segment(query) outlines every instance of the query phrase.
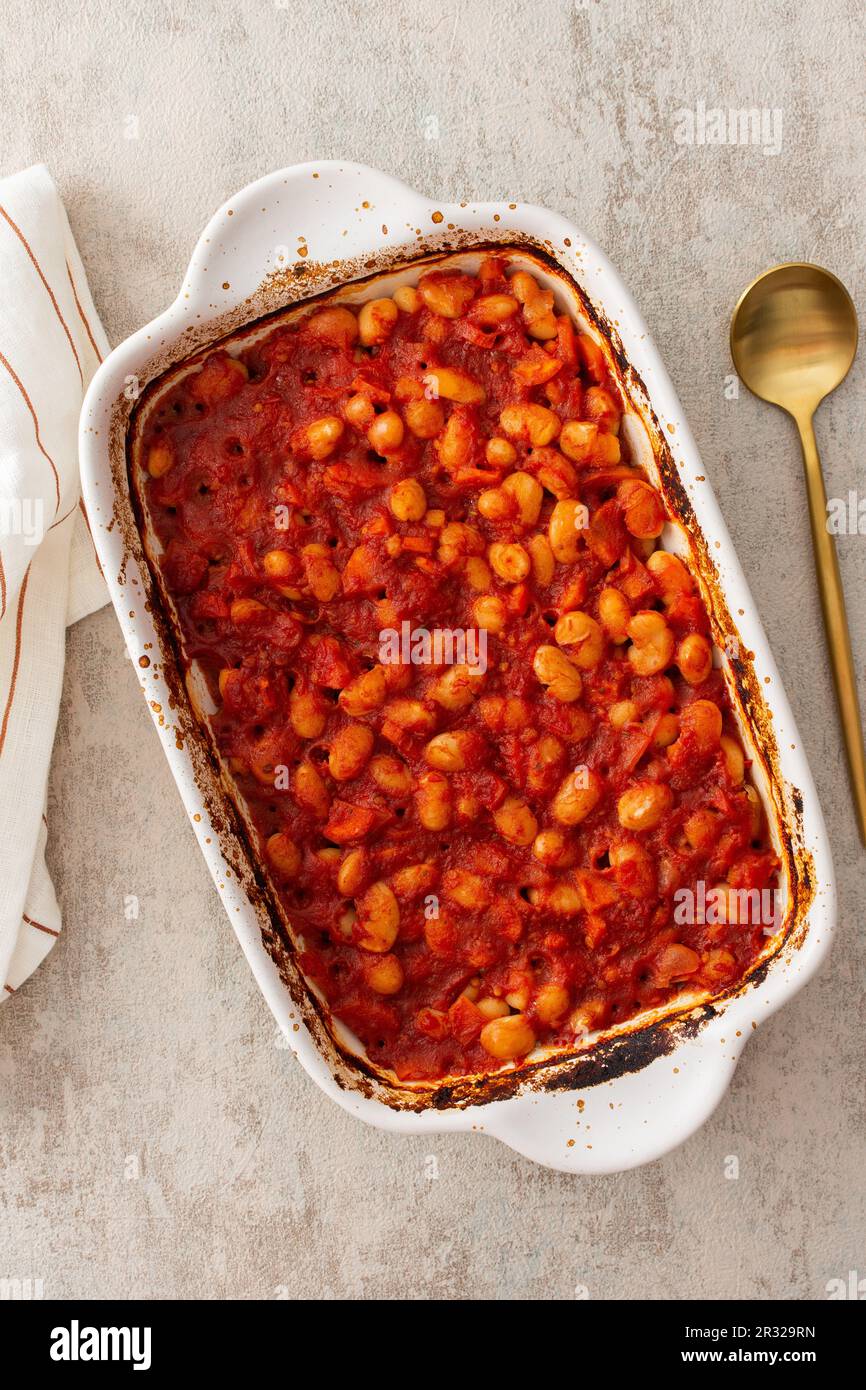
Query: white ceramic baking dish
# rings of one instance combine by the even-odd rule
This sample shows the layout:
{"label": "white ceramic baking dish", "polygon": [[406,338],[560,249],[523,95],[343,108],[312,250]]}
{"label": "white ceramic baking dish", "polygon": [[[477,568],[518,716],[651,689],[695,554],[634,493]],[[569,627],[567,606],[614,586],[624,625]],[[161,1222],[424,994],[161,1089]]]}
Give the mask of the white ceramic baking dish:
{"label": "white ceramic baking dish", "polygon": [[[430,1134],[458,1130],[482,1130],[542,1164],[570,1172],[612,1172],[652,1160],[686,1139],[719,1103],[752,1030],[810,978],[829,947],[836,912],[833,870],[822,814],[785,694],[737,559],[678,400],[633,300],[605,256],[568,221],[541,208],[513,203],[450,205],[431,202],[393,178],[359,165],[325,161],[281,170],[249,186],[218,210],[200,238],[177,299],[160,317],[118,347],[99,370],[83,404],[80,439],[83,490],[96,545],[121,627],[186,809],[241,946],[290,1048],[321,1087],[350,1113],[393,1132]],[[357,300],[372,292],[362,283],[375,277],[377,294],[418,277],[418,258],[456,256],[472,267],[480,257],[475,247],[495,243],[515,248],[609,349],[632,409],[628,436],[682,524],[667,527],[663,543],[687,557],[700,579],[720,644],[734,654],[723,666],[784,865],[782,922],[759,968],[722,999],[683,1001],[674,1014],[644,1017],[583,1043],[580,1052],[543,1057],[491,1084],[396,1090],[354,1055],[353,1040],[337,1031],[336,1042],[285,948],[268,894],[216,776],[213,758],[189,708],[131,506],[126,463],[128,421],[142,390],[176,362],[270,313],[346,284],[342,297]]]}

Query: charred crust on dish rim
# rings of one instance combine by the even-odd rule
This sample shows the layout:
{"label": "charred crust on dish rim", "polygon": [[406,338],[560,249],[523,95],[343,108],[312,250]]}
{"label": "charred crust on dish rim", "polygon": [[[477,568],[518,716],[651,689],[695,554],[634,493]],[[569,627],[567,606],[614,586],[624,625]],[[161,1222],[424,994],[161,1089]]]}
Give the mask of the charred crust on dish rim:
{"label": "charred crust on dish rim", "polygon": [[[732,1000],[759,986],[775,958],[802,945],[815,889],[815,873],[803,834],[803,795],[783,779],[771,716],[748,653],[730,658],[724,674],[753,758],[760,768],[766,806],[788,894],[784,922],[749,972],[728,990],[712,997],[687,998],[584,1041],[547,1049],[544,1055],[495,1073],[442,1079],[428,1083],[401,1083],[340,1039],[327,1007],[301,975],[291,929],[256,855],[239,797],[222,765],[207,723],[194,714],[171,604],[148,544],[146,518],[133,461],[141,423],[155,394],[180,371],[194,366],[210,351],[266,329],[287,311],[302,310],[327,297],[356,294],[384,275],[421,270],[459,253],[512,252],[555,278],[600,339],[627,407],[640,418],[650,442],[658,485],[680,531],[710,616],[716,642],[736,631],[706,539],[697,524],[689,493],[643,381],[628,360],[614,323],[589,299],[553,244],[513,231],[505,235],[452,230],[416,243],[342,261],[296,263],[268,274],[251,297],[205,323],[188,326],[170,343],[155,345],[143,391],[135,402],[119,396],[112,412],[109,452],[114,486],[113,520],[123,540],[124,555],[135,558],[143,578],[145,605],[158,635],[161,662],[151,679],[166,681],[174,729],[188,756],[202,803],[225,862],[255,910],[264,946],[338,1086],[404,1111],[451,1110],[502,1100],[525,1091],[583,1090],[641,1070],[700,1032]],[[579,273],[579,254],[570,252],[571,268]]]}

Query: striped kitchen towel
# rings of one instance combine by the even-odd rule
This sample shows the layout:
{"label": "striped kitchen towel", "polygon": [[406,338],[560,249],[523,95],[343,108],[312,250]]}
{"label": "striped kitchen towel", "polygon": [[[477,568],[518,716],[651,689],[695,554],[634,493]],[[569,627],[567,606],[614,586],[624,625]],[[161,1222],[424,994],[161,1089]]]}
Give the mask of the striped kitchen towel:
{"label": "striped kitchen towel", "polygon": [[61,692],[67,626],[104,605],[108,596],[91,541],[80,494],[77,442],[78,419],[85,388],[108,346],[92,302],[81,263],[59,195],[46,168],[37,166],[0,181],[0,986],[0,998],[9,998],[45,957],[60,932],[60,913],[44,858],[47,838],[46,787]]}

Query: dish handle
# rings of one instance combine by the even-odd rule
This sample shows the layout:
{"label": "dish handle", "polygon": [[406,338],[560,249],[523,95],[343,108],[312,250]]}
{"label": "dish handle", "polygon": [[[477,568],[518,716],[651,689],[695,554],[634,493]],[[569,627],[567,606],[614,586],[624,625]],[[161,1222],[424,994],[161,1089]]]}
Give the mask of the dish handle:
{"label": "dish handle", "polygon": [[[300,265],[313,268],[319,244],[333,245],[334,227],[340,227],[341,247],[347,259],[362,253],[369,257],[371,244],[384,250],[402,244],[414,246],[417,232],[436,232],[436,206],[398,179],[363,165],[340,161],[315,161],[278,171],[252,183],[221,206],[208,223],[195,248],[175,306],[182,309],[192,302],[207,302],[217,316],[240,305],[259,291],[267,277]],[[311,291],[300,281],[296,298],[306,297]]]}
{"label": "dish handle", "polygon": [[746,1040],[724,1016],[716,1016],[694,1038],[680,1038],[670,1052],[640,1070],[590,1087],[543,1092],[528,1089],[512,1100],[486,1108],[482,1129],[525,1157],[564,1172],[594,1174],[618,1172],[652,1161],[684,1142],[711,1116],[729,1085]]}

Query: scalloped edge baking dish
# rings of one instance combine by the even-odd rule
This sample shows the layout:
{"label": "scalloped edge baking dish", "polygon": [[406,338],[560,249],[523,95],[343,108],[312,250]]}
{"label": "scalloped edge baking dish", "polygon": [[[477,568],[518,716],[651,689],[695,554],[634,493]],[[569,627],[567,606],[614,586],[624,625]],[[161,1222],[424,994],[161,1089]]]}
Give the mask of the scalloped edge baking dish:
{"label": "scalloped edge baking dish", "polygon": [[[322,161],[279,171],[248,186],[215,214],[199,241],[180,293],[165,313],[116,348],[96,374],[83,405],[80,433],[82,486],[97,549],[126,641],[195,833],[255,977],[290,1047],[316,1082],[351,1114],[394,1132],[429,1133],[474,1129],[493,1135],[533,1160],[567,1172],[613,1172],[652,1160],[684,1141],[707,1118],[724,1094],[748,1035],[815,973],[829,946],[835,919],[835,887],[829,846],[817,796],[781,683],[735,553],[675,393],[632,298],[603,254],[568,221],[541,208],[513,203],[450,205],[431,202],[391,177],[357,164]],[[588,318],[610,343],[628,396],[652,437],[661,484],[681,526],[671,548],[689,547],[718,634],[736,632],[740,654],[725,672],[786,864],[788,911],[784,930],[761,966],[729,994],[604,1036],[576,1054],[547,1058],[486,1085],[403,1091],[398,1103],[379,1078],[334,1038],[286,952],[263,884],[225,799],[217,794],[214,764],[191,714],[158,606],[130,502],[126,469],[126,438],[130,415],[142,389],[176,362],[264,316],[328,290],[399,270],[422,258],[463,253],[493,243],[519,248],[549,263],[551,276],[573,282]]]}

